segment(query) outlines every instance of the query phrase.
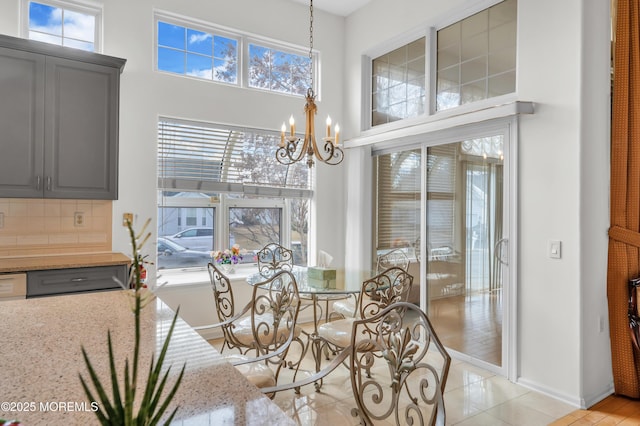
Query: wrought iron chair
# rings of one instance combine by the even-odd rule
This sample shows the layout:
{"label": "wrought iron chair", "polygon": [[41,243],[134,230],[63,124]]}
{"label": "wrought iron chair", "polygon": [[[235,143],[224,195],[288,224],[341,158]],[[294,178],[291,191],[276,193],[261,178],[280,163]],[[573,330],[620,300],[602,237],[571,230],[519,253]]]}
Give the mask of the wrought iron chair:
{"label": "wrought iron chair", "polygon": [[257,254],[258,269],[260,274],[265,277],[268,277],[281,270],[287,270],[291,271],[293,267],[293,251],[277,243],[269,243],[262,248]]}
{"label": "wrought iron chair", "polygon": [[252,350],[257,350],[256,343],[253,338],[251,330],[251,319],[247,314],[251,307],[251,301],[238,312],[236,312],[232,287],[229,279],[214,263],[207,263],[208,270],[214,296],[216,311],[219,323],[213,325],[222,329],[224,340],[219,352],[223,353],[226,348],[231,349],[238,349],[240,353],[244,354]]}
{"label": "wrought iron chair", "polygon": [[391,304],[398,302],[406,302],[413,282],[413,276],[400,267],[392,267],[374,277],[363,282],[357,304],[357,312],[356,317],[350,317],[328,322],[319,326],[317,335],[313,337],[312,349],[317,371],[321,368],[321,352],[325,353],[325,358],[329,360],[329,352],[335,354],[349,345],[352,338],[351,331],[354,320],[366,319],[374,316]]}
{"label": "wrought iron chair", "polygon": [[[408,271],[410,260],[406,254],[402,249],[395,249],[379,256],[378,255],[376,267],[377,273],[381,273],[387,269],[394,267],[399,267],[406,271]],[[351,298],[346,300],[337,301],[333,304],[331,317],[347,318],[352,317],[356,314],[356,304]]]}
{"label": "wrought iron chair", "polygon": [[[443,395],[450,365],[451,358],[437,336],[426,314],[412,303],[400,302],[391,305],[372,316],[354,321],[352,325],[349,362],[351,382],[357,408],[352,410],[352,415],[359,417],[362,425],[368,425],[384,420],[390,421],[397,425],[445,425],[445,408]],[[373,378],[365,372],[374,371]]]}
{"label": "wrought iron chair", "polygon": [[288,362],[286,358],[292,342],[298,342],[301,348],[300,352],[304,355],[304,344],[300,338],[300,329],[296,324],[300,306],[300,300],[296,279],[290,271],[282,270],[277,272],[260,284],[254,285],[252,300],[250,304],[250,333],[257,356],[251,357],[235,354],[226,358],[253,383],[259,388],[276,386],[281,368],[285,366],[297,369],[292,379],[295,380],[302,357],[295,363]]}

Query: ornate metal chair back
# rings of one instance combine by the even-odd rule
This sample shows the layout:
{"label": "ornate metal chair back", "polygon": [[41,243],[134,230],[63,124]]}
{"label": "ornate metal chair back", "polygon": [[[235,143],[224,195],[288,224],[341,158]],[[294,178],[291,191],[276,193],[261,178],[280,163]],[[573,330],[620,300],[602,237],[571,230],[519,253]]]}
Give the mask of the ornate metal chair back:
{"label": "ornate metal chair back", "polygon": [[398,302],[406,302],[413,283],[413,276],[404,269],[400,267],[391,267],[376,276],[363,282],[360,296],[358,302],[358,312],[360,318],[366,318],[374,316],[391,304]]}
{"label": "ornate metal chair back", "polygon": [[[445,411],[443,395],[450,365],[451,358],[437,336],[426,314],[415,305],[404,301],[390,305],[373,316],[357,320],[353,324],[349,361],[351,382],[357,406],[351,413],[355,416],[360,417],[362,425],[368,425],[384,420],[399,425],[445,425]],[[369,370],[373,372],[371,376],[366,375]],[[374,350],[361,350],[365,347]]]}
{"label": "ornate metal chair back", "polygon": [[[259,354],[266,354],[275,352],[283,345],[289,345],[291,341],[297,338],[296,324],[300,306],[300,298],[297,283],[293,274],[287,270],[280,270],[270,277],[263,283],[259,285],[254,285],[251,312],[253,333]],[[275,364],[283,362],[288,350],[287,349],[277,357],[270,358],[268,362]]]}
{"label": "ornate metal chair back", "polygon": [[212,263],[207,263],[208,270],[213,292],[217,315],[220,322],[225,321],[233,317],[235,312],[233,291],[228,277],[222,273],[216,265]]}
{"label": "ornate metal chair back", "polygon": [[293,264],[293,251],[277,243],[269,243],[257,253],[257,257],[259,273],[264,277],[268,277],[274,274],[274,272],[281,270],[292,270]]}
{"label": "ornate metal chair back", "polygon": [[399,249],[394,249],[389,252],[382,255],[378,256],[377,263],[377,271],[382,272],[389,268],[394,267],[399,267],[405,270],[408,270],[410,260],[403,250]]}

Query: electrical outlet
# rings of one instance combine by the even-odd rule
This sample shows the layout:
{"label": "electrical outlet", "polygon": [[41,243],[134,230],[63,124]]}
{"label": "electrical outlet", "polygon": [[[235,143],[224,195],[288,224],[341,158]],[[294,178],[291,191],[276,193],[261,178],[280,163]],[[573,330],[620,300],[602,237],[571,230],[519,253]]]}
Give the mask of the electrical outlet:
{"label": "electrical outlet", "polygon": [[133,224],[133,213],[123,213],[123,216],[122,225],[126,227],[128,222]]}
{"label": "electrical outlet", "polygon": [[85,221],[84,220],[84,213],[82,212],[75,212],[74,215],[74,226],[79,227],[85,226],[84,225]]}

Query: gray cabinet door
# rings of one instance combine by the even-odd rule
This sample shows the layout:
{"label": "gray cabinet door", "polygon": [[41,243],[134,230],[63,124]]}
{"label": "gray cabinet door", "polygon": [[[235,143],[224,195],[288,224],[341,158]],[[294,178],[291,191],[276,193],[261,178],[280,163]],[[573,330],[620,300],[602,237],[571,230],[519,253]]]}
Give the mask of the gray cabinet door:
{"label": "gray cabinet door", "polygon": [[53,57],[46,57],[45,136],[44,197],[50,198],[95,199],[117,199],[118,118],[119,70],[111,67]]}
{"label": "gray cabinet door", "polygon": [[0,47],[0,197],[43,197],[43,152],[44,135],[43,131],[44,115],[44,94],[45,56]]}

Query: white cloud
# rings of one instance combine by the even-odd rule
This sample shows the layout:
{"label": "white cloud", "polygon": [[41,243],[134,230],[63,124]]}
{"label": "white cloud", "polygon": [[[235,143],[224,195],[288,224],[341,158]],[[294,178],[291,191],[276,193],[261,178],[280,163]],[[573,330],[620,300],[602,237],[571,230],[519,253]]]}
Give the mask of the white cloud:
{"label": "white cloud", "polygon": [[[87,15],[71,11],[65,11],[64,16],[65,20],[64,25],[64,34],[65,38],[72,38],[85,41],[94,42],[95,36],[95,17],[92,15]],[[47,19],[47,25],[31,26],[30,30],[49,34],[62,35],[62,9],[54,9]]]}
{"label": "white cloud", "polygon": [[189,42],[190,44],[197,43],[213,38],[211,34],[203,33],[200,34],[192,34],[189,38]]}

